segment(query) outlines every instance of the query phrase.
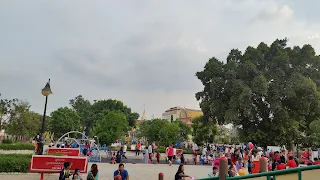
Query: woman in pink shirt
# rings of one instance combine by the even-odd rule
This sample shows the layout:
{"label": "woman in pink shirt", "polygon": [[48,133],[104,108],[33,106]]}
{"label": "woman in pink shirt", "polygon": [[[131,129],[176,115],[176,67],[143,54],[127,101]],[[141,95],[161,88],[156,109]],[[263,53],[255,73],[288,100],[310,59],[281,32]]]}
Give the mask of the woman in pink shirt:
{"label": "woman in pink shirt", "polygon": [[220,156],[218,155],[216,155],[216,157],[213,163],[213,166],[219,169],[220,163]]}

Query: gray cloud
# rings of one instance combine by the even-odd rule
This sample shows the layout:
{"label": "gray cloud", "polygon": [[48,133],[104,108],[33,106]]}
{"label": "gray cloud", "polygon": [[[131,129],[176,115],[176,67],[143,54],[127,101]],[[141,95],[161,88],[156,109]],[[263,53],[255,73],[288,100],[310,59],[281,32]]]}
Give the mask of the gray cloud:
{"label": "gray cloud", "polygon": [[316,40],[309,40],[308,36],[318,33],[320,25],[314,19],[319,13],[316,5],[317,1],[310,1],[305,5],[299,1],[283,0],[279,1],[271,0],[221,0],[217,1],[205,0],[200,3],[192,0],[164,1],[129,1],[125,4],[117,1],[63,1],[65,2],[31,0],[27,2],[12,1],[0,1],[0,93],[6,97],[16,97],[29,100],[35,110],[41,113],[43,108],[43,98],[40,93],[48,78],[52,78],[52,86],[54,94],[50,96],[49,111],[68,104],[68,100],[80,94],[91,99],[116,98],[124,101],[136,111],[141,112],[142,104],[147,103],[149,115],[160,116],[162,111],[176,105],[198,108],[198,104],[193,95],[202,88],[201,83],[195,78],[195,72],[201,70],[206,62],[210,57],[215,56],[224,60],[231,48],[238,48],[242,50],[249,45],[255,46],[262,41],[269,43],[276,38],[289,37],[291,44],[300,44],[309,43],[320,49],[320,42]]}

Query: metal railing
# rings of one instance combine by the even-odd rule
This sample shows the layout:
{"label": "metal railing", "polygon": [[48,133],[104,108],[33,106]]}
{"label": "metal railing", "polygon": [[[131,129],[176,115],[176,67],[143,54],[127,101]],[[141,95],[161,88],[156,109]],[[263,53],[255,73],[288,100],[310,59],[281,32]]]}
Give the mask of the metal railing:
{"label": "metal railing", "polygon": [[[225,178],[228,180],[239,180],[256,178],[261,177],[266,177],[266,180],[272,180],[270,179],[276,180],[277,176],[281,175],[294,174],[296,173],[297,174],[297,178],[294,179],[303,180],[308,180],[311,178],[306,177],[303,179],[302,175],[302,171],[307,171],[320,169],[320,165],[313,165],[311,166],[301,167],[283,170],[273,171],[269,172],[265,172],[256,174],[252,174],[243,176],[229,177]],[[219,177],[214,177],[210,178],[204,178],[198,180],[219,180]],[[320,173],[319,176],[318,178],[320,179]],[[314,178],[313,176],[312,178]]]}

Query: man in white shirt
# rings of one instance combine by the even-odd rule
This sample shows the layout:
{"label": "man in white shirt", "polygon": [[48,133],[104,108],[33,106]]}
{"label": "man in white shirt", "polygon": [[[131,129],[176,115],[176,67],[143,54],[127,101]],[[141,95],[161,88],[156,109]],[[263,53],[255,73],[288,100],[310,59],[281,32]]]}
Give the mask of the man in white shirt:
{"label": "man in white shirt", "polygon": [[123,153],[125,154],[127,150],[127,147],[126,142],[123,146]]}

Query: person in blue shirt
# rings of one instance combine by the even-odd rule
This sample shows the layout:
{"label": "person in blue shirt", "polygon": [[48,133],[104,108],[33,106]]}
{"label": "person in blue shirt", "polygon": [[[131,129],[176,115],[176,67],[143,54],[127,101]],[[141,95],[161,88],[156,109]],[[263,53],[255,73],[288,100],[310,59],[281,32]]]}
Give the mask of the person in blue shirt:
{"label": "person in blue shirt", "polygon": [[124,169],[124,164],[120,163],[122,164],[119,164],[119,166],[118,171],[117,169],[114,173],[114,180],[115,180],[119,179],[116,177],[120,175],[121,176],[121,180],[129,180],[129,176],[128,171]]}

